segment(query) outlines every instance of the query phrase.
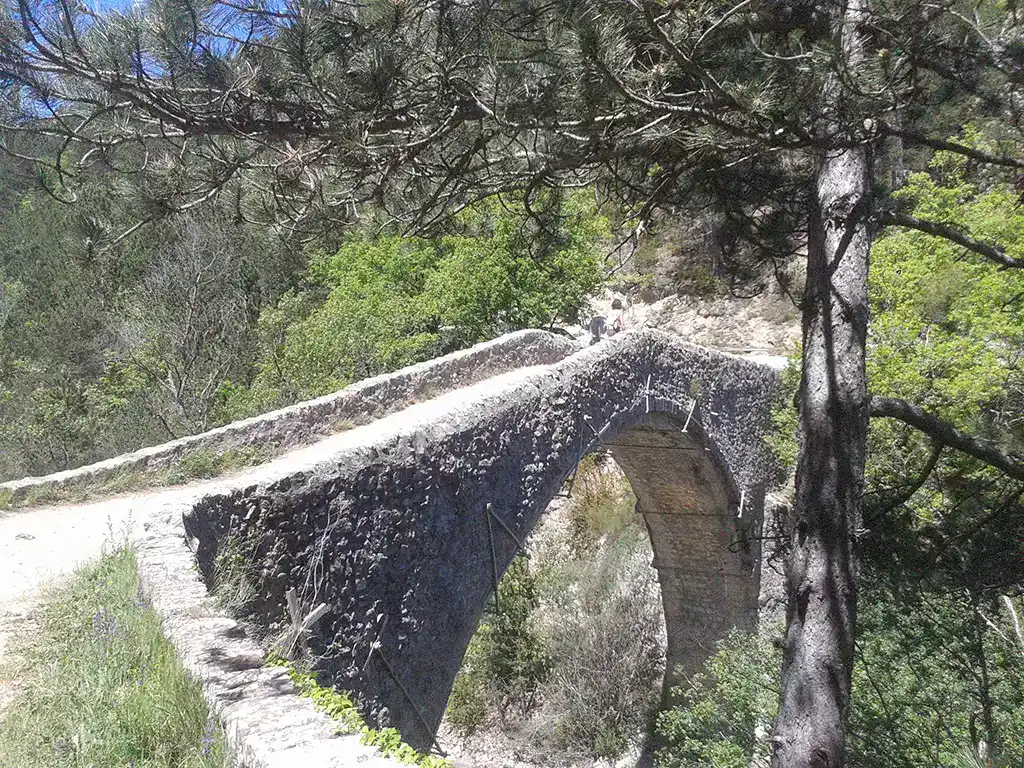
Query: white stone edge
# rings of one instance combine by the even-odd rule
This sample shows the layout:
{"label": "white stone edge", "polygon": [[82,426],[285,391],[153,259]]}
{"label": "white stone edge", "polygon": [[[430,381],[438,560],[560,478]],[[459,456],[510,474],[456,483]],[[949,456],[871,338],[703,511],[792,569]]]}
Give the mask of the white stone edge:
{"label": "white stone edge", "polygon": [[229,752],[234,768],[341,768],[351,766],[366,768],[395,768],[402,764],[381,755],[377,749],[360,744],[360,735],[337,735],[337,722],[315,708],[310,699],[301,697],[284,667],[265,667],[266,654],[260,646],[245,635],[240,623],[226,615],[207,590],[196,569],[194,557],[186,545],[182,516],[201,496],[190,501],[169,503],[154,513],[135,546],[142,593],[162,620],[163,632],[188,674],[201,684],[208,705],[224,727]]}
{"label": "white stone edge", "polygon": [[[410,366],[391,373],[365,379],[337,392],[176,440],[142,449],[88,465],[43,476],[29,477],[0,483],[0,492],[9,492],[12,502],[21,499],[28,490],[49,487],[69,487],[93,481],[120,470],[145,467],[179,455],[188,450],[212,446],[227,447],[232,437],[239,437],[239,444],[245,444],[245,436],[258,435],[260,442],[289,437],[295,430],[296,424],[318,415],[324,419],[337,416],[346,403],[356,404],[378,390],[387,395],[387,385],[401,381],[421,383],[442,381],[445,368],[457,374],[463,366],[481,366],[470,374],[470,380],[478,380],[505,370],[531,364],[530,358],[514,361],[514,365],[487,365],[489,358],[496,353],[510,354],[518,350],[535,349],[534,361],[546,364],[570,355],[579,349],[578,342],[541,330],[523,330],[514,332],[454,353]],[[404,397],[385,399],[366,417],[375,418],[408,405]],[[433,396],[464,386],[470,382],[460,379],[434,392]]]}

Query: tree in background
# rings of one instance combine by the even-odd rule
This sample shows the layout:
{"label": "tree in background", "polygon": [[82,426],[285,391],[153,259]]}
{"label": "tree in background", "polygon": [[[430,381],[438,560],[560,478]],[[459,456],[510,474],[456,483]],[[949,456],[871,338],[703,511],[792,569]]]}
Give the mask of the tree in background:
{"label": "tree in background", "polygon": [[[1024,511],[1021,482],[968,458],[900,422],[874,419],[870,426],[864,525],[864,558],[849,728],[850,762],[875,768],[1014,766],[1021,762],[1024,731],[1024,661],[1018,636]],[[957,428],[977,434],[998,436],[1018,453],[1024,440],[1024,400],[1019,396],[1024,345],[1024,273],[997,269],[965,257],[962,248],[918,230],[891,227],[883,231],[873,246],[870,288],[872,323],[866,364],[873,393],[919,401]],[[756,728],[775,715],[774,686],[778,652],[763,638],[737,637],[725,644],[699,680],[680,693],[682,702],[660,718],[665,764],[681,766],[732,766],[768,751]],[[926,173],[911,173],[899,195],[912,215],[954,221],[1014,254],[1024,245],[1024,215],[1012,186],[990,182],[959,155],[939,152]],[[796,416],[787,412],[782,431],[792,439]]]}
{"label": "tree in background", "polygon": [[608,221],[596,208],[592,195],[582,191],[569,194],[551,191],[534,204],[549,217],[543,238],[535,237],[538,227],[513,195],[501,204],[495,199],[470,207],[459,216],[453,233],[433,238],[352,235],[333,254],[314,257],[303,289],[292,293],[262,315],[256,331],[262,340],[257,375],[248,387],[229,383],[221,389],[225,400],[220,412],[222,420],[235,419],[334,391],[355,381],[449,353],[514,330],[578,324],[590,298],[605,279],[605,260],[601,246],[609,237]]}
{"label": "tree in background", "polygon": [[135,217],[133,183],[119,175],[95,178],[79,192],[84,204],[70,207],[29,188],[10,190],[19,195],[0,225],[0,268],[3,296],[0,318],[0,475],[14,477],[66,469],[200,430],[207,425],[223,376],[244,377],[250,365],[252,327],[262,308],[272,306],[281,291],[294,284],[292,256],[275,238],[238,224],[216,207],[158,224],[102,249],[92,237],[109,226],[128,225]]}
{"label": "tree in background", "polygon": [[[27,131],[64,139],[46,163],[55,194],[73,193],[81,169],[101,162],[152,174],[146,216],[187,209],[217,196],[239,177],[262,194],[243,216],[288,223],[296,228],[351,222],[372,203],[404,229],[427,229],[478,199],[523,188],[528,209],[542,188],[598,182],[643,224],[655,210],[713,209],[722,217],[722,248],[739,279],[754,279],[807,246],[808,277],[803,296],[804,345],[798,409],[802,436],[796,472],[796,502],[788,526],[788,625],[772,762],[779,766],[842,766],[853,662],[868,416],[895,418],[1020,480],[1022,464],[998,444],[980,441],[907,401],[868,395],[864,358],[868,331],[868,257],[877,218],[946,239],[979,258],[1013,269],[1024,262],[978,233],[902,211],[874,182],[877,149],[893,153],[891,180],[914,150],[946,150],[1003,174],[1020,173],[1021,23],[1015,4],[900,1],[669,3],[647,0],[538,3],[377,0],[367,5],[166,0],[100,16],[63,0],[20,0],[0,23],[0,76],[7,98],[0,118],[9,148]],[[991,146],[949,136],[966,109],[980,116]]]}

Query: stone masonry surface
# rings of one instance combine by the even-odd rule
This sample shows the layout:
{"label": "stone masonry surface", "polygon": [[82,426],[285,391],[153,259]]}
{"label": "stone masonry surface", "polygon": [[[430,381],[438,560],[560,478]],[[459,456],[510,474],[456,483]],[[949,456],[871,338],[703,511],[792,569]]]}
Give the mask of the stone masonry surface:
{"label": "stone masonry surface", "polygon": [[499,576],[583,455],[602,446],[611,451],[629,478],[650,533],[661,587],[669,640],[669,671],[692,673],[730,628],[755,626],[759,577],[759,528],[765,489],[779,479],[761,436],[777,381],[775,370],[736,357],[683,343],[657,331],[637,331],[610,339],[554,364],[502,374],[327,439],[262,468],[259,482],[206,495],[185,513],[185,525],[205,577],[212,580],[218,548],[242,543],[260,590],[251,619],[270,626],[281,619],[285,590],[296,588],[305,611],[323,602],[330,607],[309,640],[322,677],[353,693],[364,716],[375,726],[395,725],[414,746],[427,747],[442,716],[453,679],[492,589],[494,571]]}

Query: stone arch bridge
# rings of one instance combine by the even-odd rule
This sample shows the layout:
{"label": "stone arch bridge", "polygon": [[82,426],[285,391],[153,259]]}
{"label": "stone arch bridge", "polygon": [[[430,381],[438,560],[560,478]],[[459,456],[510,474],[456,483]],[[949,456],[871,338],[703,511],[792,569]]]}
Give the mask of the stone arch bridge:
{"label": "stone arch bridge", "polygon": [[751,627],[756,619],[760,572],[759,535],[766,488],[778,478],[762,437],[778,375],[772,368],[735,356],[691,345],[655,331],[636,331],[609,339],[549,364],[512,370],[410,407],[307,448],[300,466],[269,464],[259,481],[200,498],[185,516],[185,529],[196,548],[201,570],[209,579],[226,540],[246,553],[260,583],[254,614],[269,624],[280,618],[286,591],[295,588],[305,609],[324,603],[328,612],[314,625],[309,645],[327,679],[352,692],[369,721],[398,727],[409,742],[423,749],[431,743],[463,656],[496,581],[585,454],[607,448],[627,475],[648,528],[661,587],[668,638],[668,667],[672,674],[693,672],[732,627]]}

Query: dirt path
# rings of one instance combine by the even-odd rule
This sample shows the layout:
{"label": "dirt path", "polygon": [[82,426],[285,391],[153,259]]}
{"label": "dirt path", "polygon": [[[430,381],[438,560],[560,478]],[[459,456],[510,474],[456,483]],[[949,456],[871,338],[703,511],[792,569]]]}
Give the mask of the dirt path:
{"label": "dirt path", "polygon": [[230,477],[226,476],[186,486],[150,490],[73,506],[37,508],[0,513],[0,714],[17,693],[16,671],[17,659],[11,651],[17,637],[32,630],[34,611],[40,603],[40,587],[56,581],[103,553],[105,547],[136,538],[147,524],[152,514],[165,503],[198,495],[208,487],[244,477],[259,468],[254,468]]}

